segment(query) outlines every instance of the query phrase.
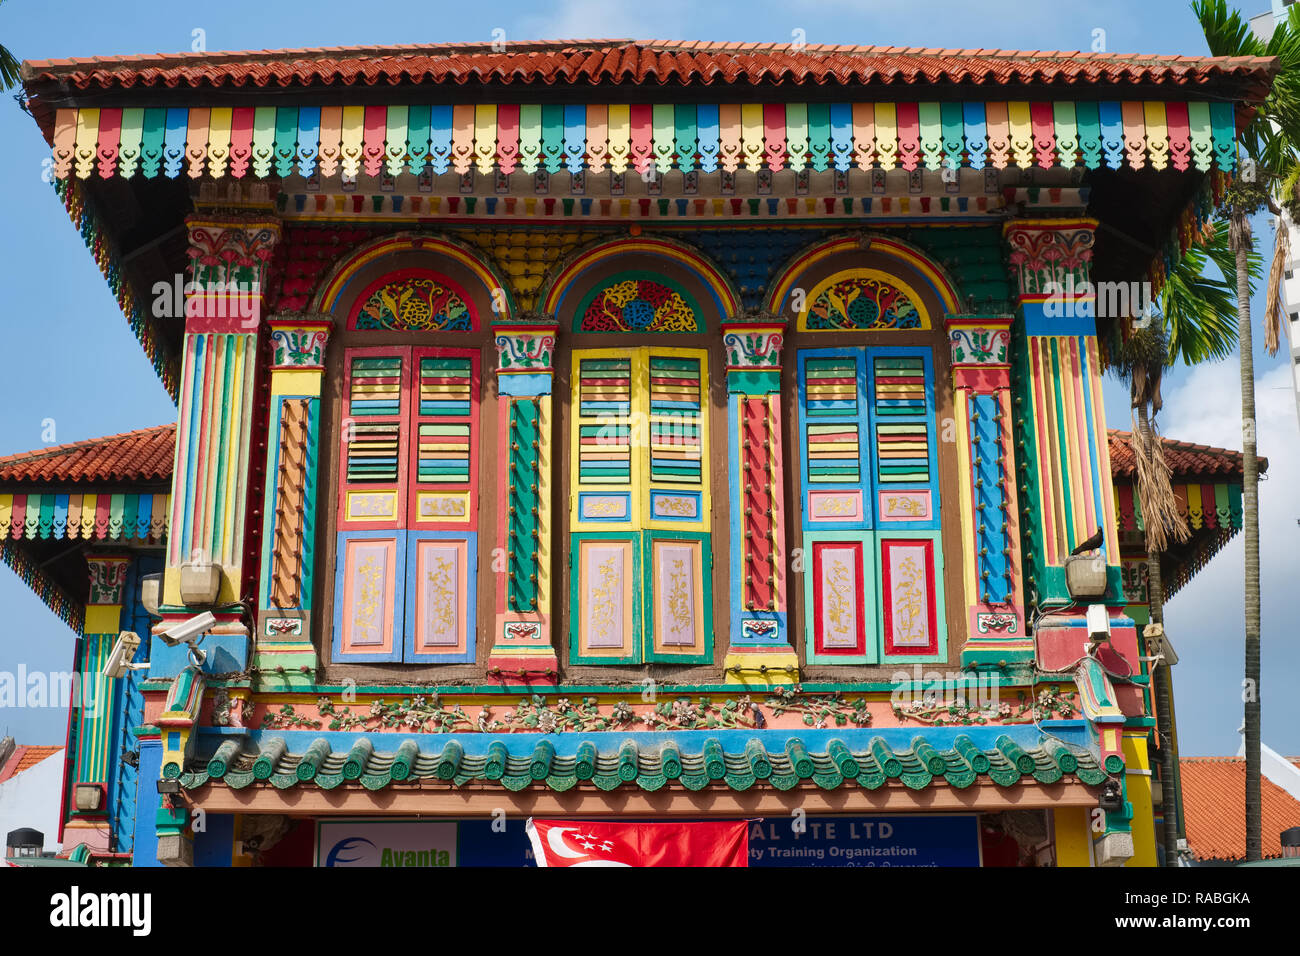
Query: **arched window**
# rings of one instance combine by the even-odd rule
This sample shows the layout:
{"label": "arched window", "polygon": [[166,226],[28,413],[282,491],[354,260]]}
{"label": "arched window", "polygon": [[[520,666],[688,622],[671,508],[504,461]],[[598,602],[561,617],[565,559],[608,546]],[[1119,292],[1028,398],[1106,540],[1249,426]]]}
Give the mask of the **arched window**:
{"label": "arched window", "polygon": [[359,255],[360,269],[333,282],[337,290],[323,308],[334,313],[336,326],[328,361],[334,441],[322,443],[333,459],[322,461],[327,507],[332,510],[334,557],[329,600],[332,610],[331,663],[470,664],[478,659],[481,577],[488,572],[481,562],[484,497],[485,469],[491,468],[480,451],[496,424],[484,400],[491,288],[453,256],[430,254],[434,241],[416,238],[384,255]]}
{"label": "arched window", "polygon": [[801,607],[804,659],[811,665],[881,664],[942,661],[948,659],[943,532],[940,520],[941,490],[938,364],[947,347],[942,320],[943,302],[904,261],[893,260],[873,243],[872,254],[865,254],[856,238],[773,287],[772,309],[792,315],[794,348],[786,351],[793,370],[797,406],[791,448],[799,461],[797,534],[804,568]]}
{"label": "arched window", "polygon": [[567,550],[568,662],[576,665],[713,664],[717,650],[716,627],[727,622],[726,460],[718,455],[719,432],[725,434],[720,323],[727,315],[715,291],[698,274],[633,251],[574,268],[575,280],[553,296],[555,314],[566,334],[556,373],[568,380],[556,386],[567,407],[563,418],[567,459],[559,468]]}

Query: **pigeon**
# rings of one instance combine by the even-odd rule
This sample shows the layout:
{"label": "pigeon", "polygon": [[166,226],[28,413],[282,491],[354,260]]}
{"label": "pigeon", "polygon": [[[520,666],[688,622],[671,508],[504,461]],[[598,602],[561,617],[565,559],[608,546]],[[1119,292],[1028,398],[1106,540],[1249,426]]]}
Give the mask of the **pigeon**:
{"label": "pigeon", "polygon": [[1094,550],[1100,547],[1103,541],[1103,529],[1098,528],[1095,534],[1080,544],[1071,551],[1072,556],[1079,555],[1088,551]]}

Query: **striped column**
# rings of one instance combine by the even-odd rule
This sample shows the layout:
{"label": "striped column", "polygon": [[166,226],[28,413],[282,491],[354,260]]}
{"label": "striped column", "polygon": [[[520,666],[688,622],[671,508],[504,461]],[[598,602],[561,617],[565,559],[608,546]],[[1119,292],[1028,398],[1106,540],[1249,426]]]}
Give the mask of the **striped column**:
{"label": "striped column", "polygon": [[945,322],[950,344],[959,473],[959,513],[963,535],[962,576],[967,614],[966,640],[962,653],[963,665],[995,664],[1001,661],[1031,660],[1034,648],[1027,632],[1021,583],[1020,528],[1010,373],[1012,316],[948,315]]}
{"label": "striped column", "polygon": [[529,323],[494,328],[498,362],[498,417],[497,458],[499,478],[496,541],[490,562],[494,583],[494,641],[488,656],[488,676],[494,680],[526,686],[553,685],[558,681],[558,657],[553,641],[553,599],[551,574],[553,521],[550,492],[554,465],[553,364],[558,325],[550,315]]}
{"label": "striped column", "polygon": [[248,218],[206,219],[192,216],[189,221],[190,277],[184,288],[184,337],[171,522],[164,585],[164,605],[183,612],[179,573],[181,564],[211,562],[221,566],[221,581],[217,605],[231,607],[239,602],[248,494],[258,332],[267,270],[272,251],[280,233],[279,222]]}
{"label": "striped column", "polygon": [[723,323],[722,331],[727,364],[728,408],[728,462],[730,522],[730,637],[724,665],[726,683],[758,686],[798,683],[798,657],[789,639],[786,542],[780,381],[784,326],[775,316],[759,316],[753,321]]}
{"label": "striped column", "polygon": [[262,513],[262,550],[260,563],[258,632],[255,641],[254,667],[260,689],[286,689],[313,683],[318,660],[311,638],[320,436],[320,400],[326,348],[332,324],[327,316],[272,316],[268,321],[272,347],[270,396],[267,427],[266,482]]}
{"label": "striped column", "polygon": [[[110,839],[108,787],[116,705],[117,682],[103,678],[101,674],[119,634],[125,585],[130,558],[124,555],[88,554],[89,590],[71,716],[72,732],[68,745],[76,747],[66,806],[64,840],[72,844],[83,842],[95,849],[107,850]],[[78,789],[98,788],[100,806],[94,810],[77,810]]]}
{"label": "striped column", "polygon": [[1100,529],[1103,533],[1102,554],[1108,569],[1107,603],[1123,605],[1115,508],[1101,389],[1101,375],[1094,308],[1096,299],[1090,275],[1095,219],[1021,220],[1006,223],[1003,232],[1016,278],[1023,333],[1013,341],[1016,447],[1026,466],[1018,481],[1024,532],[1026,604],[1069,602],[1063,565],[1070,552]]}

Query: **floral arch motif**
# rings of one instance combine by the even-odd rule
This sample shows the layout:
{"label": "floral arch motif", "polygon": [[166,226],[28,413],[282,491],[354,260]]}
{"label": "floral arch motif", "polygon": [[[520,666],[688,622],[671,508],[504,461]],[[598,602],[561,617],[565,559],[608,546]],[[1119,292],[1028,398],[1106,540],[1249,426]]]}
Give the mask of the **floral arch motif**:
{"label": "floral arch motif", "polygon": [[852,269],[833,274],[818,284],[806,298],[803,310],[798,315],[798,330],[803,331],[890,331],[927,330],[932,327],[929,315],[916,291],[896,277],[874,269]]}
{"label": "floral arch motif", "polygon": [[463,290],[448,279],[431,270],[409,269],[385,276],[367,287],[358,298],[348,324],[350,330],[431,331],[472,331],[477,325],[474,310]]}
{"label": "floral arch motif", "polygon": [[700,312],[693,299],[683,290],[661,276],[643,272],[628,272],[615,275],[589,293],[581,302],[574,316],[574,332],[648,332],[689,333],[701,331]]}

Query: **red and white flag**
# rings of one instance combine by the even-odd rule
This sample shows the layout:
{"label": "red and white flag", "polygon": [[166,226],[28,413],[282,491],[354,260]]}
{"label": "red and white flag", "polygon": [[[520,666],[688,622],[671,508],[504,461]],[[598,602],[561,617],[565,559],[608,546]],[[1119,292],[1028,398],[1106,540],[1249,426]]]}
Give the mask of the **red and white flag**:
{"label": "red and white flag", "polygon": [[528,818],[526,828],[538,867],[598,866],[730,866],[743,867],[748,865],[748,829],[745,821],[662,823],[638,823],[550,821]]}

